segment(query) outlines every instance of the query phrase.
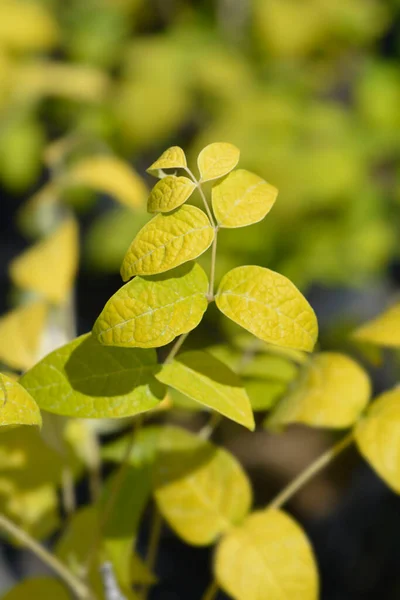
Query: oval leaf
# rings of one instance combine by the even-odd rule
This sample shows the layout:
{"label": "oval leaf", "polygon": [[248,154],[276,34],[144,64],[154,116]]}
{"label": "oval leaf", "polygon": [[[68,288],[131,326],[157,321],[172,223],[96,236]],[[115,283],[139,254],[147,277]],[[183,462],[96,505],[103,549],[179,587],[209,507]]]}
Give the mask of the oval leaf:
{"label": "oval leaf", "polygon": [[150,350],[128,350],[120,348],[109,348],[101,345],[93,335],[86,334],[49,354],[22,377],[20,382],[36,401],[40,407],[50,412],[69,416],[87,418],[119,418],[138,414],[156,407],[164,396],[164,389],[154,378],[154,373],[158,369],[156,353]]}
{"label": "oval leaf", "polygon": [[27,600],[28,598],[42,600],[70,600],[71,597],[65,585],[56,580],[49,577],[37,577],[35,578],[27,579],[20,583],[14,587],[2,597],[2,600]]}
{"label": "oval leaf", "polygon": [[149,197],[147,208],[150,213],[157,212],[168,212],[180,206],[186,202],[193,192],[196,187],[195,183],[186,177],[166,176],[157,183],[152,190]]}
{"label": "oval leaf", "polygon": [[23,387],[16,381],[0,372],[0,427],[20,425],[36,425],[41,426],[42,420],[39,409],[35,401]]}
{"label": "oval leaf", "polygon": [[389,347],[396,347],[400,348],[400,302],[387,310],[381,315],[363,325],[354,332],[353,337],[357,340],[382,346]]}
{"label": "oval leaf", "polygon": [[345,428],[351,426],[359,417],[370,399],[371,387],[368,375],[354,360],[342,354],[326,352],[314,356],[309,364],[305,366],[302,375],[292,391],[277,406],[267,423],[273,427],[298,422],[316,427]]}
{"label": "oval leaf", "polygon": [[153,275],[164,272],[196,258],[209,248],[214,238],[214,230],[206,214],[201,210],[193,206],[183,206],[167,216],[160,214],[155,217],[139,232],[125,255],[121,269],[121,274],[124,282],[136,275]]}
{"label": "oval leaf", "polygon": [[218,307],[225,315],[261,339],[269,343],[284,347],[307,351],[312,351],[317,339],[318,331],[318,324],[313,310],[307,301],[295,286],[286,277],[268,269],[257,266],[246,266],[233,269],[224,276],[220,284],[215,300]]}
{"label": "oval leaf", "polygon": [[235,228],[250,225],[260,221],[266,216],[271,209],[278,195],[278,190],[258,176],[246,170],[240,169],[232,172],[220,182],[213,186],[212,193],[212,205],[218,223],[220,227],[229,228]]}
{"label": "oval leaf", "polygon": [[398,387],[379,396],[371,405],[365,417],[355,426],[355,439],[360,452],[378,474],[396,493],[400,494],[400,388]]}
{"label": "oval leaf", "polygon": [[147,170],[148,173],[157,177],[159,176],[159,172],[165,169],[170,169],[185,168],[187,165],[186,157],[184,152],[179,146],[175,146],[168,149],[160,156],[158,160],[153,163]]}
{"label": "oval leaf", "polygon": [[236,600],[314,600],[318,599],[318,574],[311,546],[300,526],[284,512],[275,509],[262,512],[255,512],[246,519],[242,526],[227,533],[218,546],[216,555],[215,566],[217,581],[226,592]]}
{"label": "oval leaf", "polygon": [[200,174],[200,180],[202,182],[216,179],[225,175],[235,168],[240,159],[240,150],[232,144],[228,143],[212,143],[204,148],[200,153],[198,157],[198,166]]}
{"label": "oval leaf", "polygon": [[15,285],[25,290],[36,292],[51,302],[59,304],[65,301],[72,288],[77,268],[78,258],[78,228],[75,219],[69,218],[52,234],[27,250],[11,262],[10,269],[10,276]]}
{"label": "oval leaf", "polygon": [[207,307],[208,280],[204,271],[197,263],[190,263],[177,268],[173,273],[158,275],[147,278],[137,277],[125,285],[109,300],[95,324],[93,331],[102,344],[129,347],[154,348],[168,344],[177,336],[192,330],[199,324]]}
{"label": "oval leaf", "polygon": [[181,392],[194,400],[243,425],[251,430],[254,430],[254,419],[249,399],[245,390],[238,376],[223,363],[210,354],[200,351],[194,351],[181,354],[170,363],[163,365],[162,370],[157,374],[157,378],[164,383]]}
{"label": "oval leaf", "polygon": [[164,427],[159,441],[159,452],[154,471],[155,498],[160,512],[177,534],[187,543],[195,545],[205,545],[213,543],[219,535],[242,521],[248,512],[251,504],[251,489],[247,476],[235,458],[225,450],[188,432],[176,427]]}

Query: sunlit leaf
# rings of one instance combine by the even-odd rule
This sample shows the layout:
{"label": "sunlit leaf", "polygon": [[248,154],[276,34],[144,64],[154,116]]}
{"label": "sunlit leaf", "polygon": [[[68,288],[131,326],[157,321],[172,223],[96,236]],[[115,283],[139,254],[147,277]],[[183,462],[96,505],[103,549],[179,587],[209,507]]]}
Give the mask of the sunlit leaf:
{"label": "sunlit leaf", "polygon": [[14,587],[2,597],[2,600],[27,600],[28,598],[44,600],[70,600],[71,596],[67,588],[60,582],[57,579],[43,576],[29,579],[26,579]]}
{"label": "sunlit leaf", "polygon": [[316,343],[318,332],[318,326],[315,314],[308,302],[291,282],[286,277],[268,269],[257,266],[245,266],[233,269],[224,276],[220,284],[215,300],[218,307],[225,315],[264,341],[284,347],[307,351],[311,351]]}
{"label": "sunlit leaf", "polygon": [[[85,466],[92,470],[100,468],[100,457],[99,442],[95,431],[88,421],[79,419],[68,419],[65,424],[64,435],[65,440],[69,445],[75,454]],[[54,414],[52,418],[57,418]]]}
{"label": "sunlit leaf", "polygon": [[366,415],[356,426],[354,432],[357,445],[363,456],[378,474],[396,493],[400,493],[400,388],[396,387],[392,390],[386,392],[379,396],[371,405]]}
{"label": "sunlit leaf", "polygon": [[240,157],[240,152],[237,147],[229,143],[212,143],[204,148],[200,153],[198,157],[198,166],[202,182],[216,179],[225,175],[231,171],[237,164]]}
{"label": "sunlit leaf", "polygon": [[221,227],[228,228],[235,228],[253,224],[263,219],[271,209],[277,197],[278,190],[258,176],[248,171],[239,169],[232,172],[220,182],[213,186],[212,191],[212,205],[218,223]]}
{"label": "sunlit leaf", "polygon": [[45,302],[39,301],[28,304],[22,305],[0,318],[0,361],[15,369],[21,370],[25,370],[31,367],[37,361],[41,338],[44,329],[47,312],[47,307]]}
{"label": "sunlit leaf", "polygon": [[269,510],[252,513],[240,527],[235,528],[224,536],[217,549],[215,564],[215,571],[219,585],[235,600],[298,600],[318,600],[318,576],[316,564],[310,544],[300,526],[290,517],[282,511]]}
{"label": "sunlit leaf", "polygon": [[368,375],[356,362],[347,356],[339,353],[324,352],[314,356],[304,369],[300,377],[289,394],[279,403],[268,421],[269,425],[273,427],[298,422],[317,427],[342,428],[349,427],[357,420],[369,401],[371,391],[371,387]]}
{"label": "sunlit leaf", "polygon": [[130,347],[151,348],[166,345],[179,335],[192,330],[199,324],[208,305],[207,299],[208,281],[204,271],[197,263],[187,263],[168,273],[145,278],[137,277],[123,286],[108,302],[96,322],[93,331],[102,344]]}
{"label": "sunlit leaf", "polygon": [[157,212],[167,212],[171,211],[185,203],[191,195],[196,187],[195,183],[186,177],[166,176],[157,183],[152,190],[148,199],[147,209],[150,213]]}
{"label": "sunlit leaf", "polygon": [[126,253],[121,269],[121,274],[124,282],[136,275],[153,275],[164,272],[196,258],[208,249],[214,238],[214,230],[206,214],[198,208],[193,206],[184,206],[167,215],[160,214],[156,216],[139,232]]}
{"label": "sunlit leaf", "polygon": [[210,354],[200,351],[182,353],[170,363],[165,364],[156,376],[162,382],[174,388],[193,399],[252,430],[254,429],[254,420],[248,396],[238,376],[223,363]]}
{"label": "sunlit leaf", "polygon": [[179,146],[175,146],[166,150],[147,170],[147,172],[155,176],[159,176],[159,171],[166,169],[172,169],[185,168],[187,165],[186,157],[184,152]]}
{"label": "sunlit leaf", "polygon": [[156,352],[149,350],[128,350],[120,348],[109,348],[100,344],[92,334],[85,334],[53,352],[43,359],[22,377],[20,382],[31,394],[41,408],[53,413],[86,418],[119,418],[140,413],[155,407],[163,399],[165,389],[153,378],[157,369]]}
{"label": "sunlit leaf", "polygon": [[0,427],[6,427],[20,425],[34,425],[41,426],[42,420],[39,408],[34,400],[26,390],[16,381],[0,373]]}
{"label": "sunlit leaf", "polygon": [[[60,526],[59,503],[59,498],[56,487],[49,483],[34,487],[24,489],[15,484],[15,478],[10,475],[11,486],[4,498],[0,497],[1,511],[7,515],[19,526],[36,539],[46,539]],[[0,489],[6,479],[7,478],[0,478]]]}
{"label": "sunlit leaf", "polygon": [[353,334],[354,339],[365,342],[381,346],[394,347],[400,347],[400,303],[397,303],[376,318],[364,324],[356,330]]}
{"label": "sunlit leaf", "polygon": [[51,302],[58,304],[66,300],[72,287],[77,268],[78,258],[78,231],[76,221],[69,217],[55,232],[28,249],[12,261],[10,267],[10,275],[14,283],[22,289],[36,292]]}
{"label": "sunlit leaf", "polygon": [[226,451],[182,429],[174,427],[164,427],[160,440],[159,450],[154,477],[156,502],[161,513],[170,525],[183,540],[194,545],[206,545],[212,543],[223,532],[229,530],[232,526],[241,522],[249,510],[251,502],[251,488],[245,473],[234,457]]}

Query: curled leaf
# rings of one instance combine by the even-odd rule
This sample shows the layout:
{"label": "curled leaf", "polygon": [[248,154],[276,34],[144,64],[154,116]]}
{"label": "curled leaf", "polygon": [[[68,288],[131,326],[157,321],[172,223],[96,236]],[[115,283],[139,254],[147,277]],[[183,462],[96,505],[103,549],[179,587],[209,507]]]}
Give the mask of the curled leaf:
{"label": "curled leaf", "polygon": [[148,173],[157,177],[159,172],[165,169],[172,169],[185,168],[187,165],[186,157],[184,152],[179,146],[175,146],[166,150],[147,170]]}

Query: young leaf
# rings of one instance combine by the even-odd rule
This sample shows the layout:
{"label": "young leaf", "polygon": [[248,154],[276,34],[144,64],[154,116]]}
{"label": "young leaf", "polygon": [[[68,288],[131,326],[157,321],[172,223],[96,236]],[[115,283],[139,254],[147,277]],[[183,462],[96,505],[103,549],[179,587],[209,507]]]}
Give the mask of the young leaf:
{"label": "young leaf", "polygon": [[252,513],[241,526],[227,533],[220,542],[216,552],[215,567],[217,581],[223,589],[236,600],[314,600],[318,599],[318,576],[316,564],[310,544],[300,526],[290,517],[282,511],[269,510]]}
{"label": "young leaf", "polygon": [[108,156],[94,156],[83,159],[72,167],[66,176],[66,184],[81,185],[89,188],[101,193],[106,193],[123,205],[133,208],[140,208],[144,206],[148,192],[147,188],[142,178],[131,168],[129,164],[116,157]]}
{"label": "young leaf", "polygon": [[205,545],[213,543],[219,535],[242,521],[248,512],[251,504],[251,487],[244,471],[234,457],[225,450],[182,429],[175,427],[164,427],[160,437],[159,452],[154,473],[155,497],[159,510],[169,524],[185,542],[195,545]]}
{"label": "young leaf", "polygon": [[315,355],[305,367],[300,379],[294,387],[292,391],[279,402],[270,418],[268,419],[267,424],[273,427],[298,422],[316,427],[343,428],[349,427],[357,420],[369,401],[371,390],[370,380],[367,373],[352,359],[344,355],[337,353],[326,352]]}
{"label": "young leaf", "polygon": [[225,175],[235,168],[239,160],[240,152],[238,148],[229,143],[212,143],[204,148],[200,153],[198,157],[198,166],[202,182],[216,179]]}
{"label": "young leaf", "polygon": [[396,347],[400,348],[400,303],[398,303],[386,310],[383,314],[359,327],[353,334],[354,339],[365,342],[381,346]]}
{"label": "young leaf", "polygon": [[400,388],[397,387],[380,395],[371,405],[366,415],[356,426],[354,432],[357,445],[361,453],[376,472],[396,493],[400,494]]}
{"label": "young leaf", "polygon": [[278,195],[278,190],[258,176],[248,171],[239,169],[232,172],[220,182],[214,185],[212,191],[212,205],[218,223],[220,227],[229,228],[235,228],[250,225],[262,220],[268,213],[271,209]]}
{"label": "young leaf", "polygon": [[28,598],[40,600],[70,600],[70,595],[66,587],[61,583],[57,579],[43,576],[43,577],[28,578],[15,586],[2,597],[2,600],[27,600]]}
{"label": "young leaf", "polygon": [[55,232],[33,246],[12,261],[10,267],[10,276],[15,285],[25,290],[36,292],[52,303],[59,304],[64,303],[72,288],[78,261],[78,229],[76,221],[72,218],[68,218]]}
{"label": "young leaf", "polygon": [[47,306],[45,302],[38,301],[32,303],[23,305],[4,315],[0,320],[0,361],[15,369],[22,370],[28,369],[37,361],[42,333],[44,329],[47,312]]}
{"label": "young leaf", "polygon": [[101,345],[93,335],[86,334],[61,347],[44,358],[22,377],[20,382],[33,397],[41,408],[53,413],[84,418],[119,418],[133,415],[155,408],[163,398],[165,389],[153,378],[158,367],[156,353],[150,350],[128,350],[121,348],[109,348]]}
{"label": "young leaf", "polygon": [[147,170],[148,173],[154,176],[158,177],[159,171],[166,169],[172,169],[185,168],[187,165],[187,163],[184,151],[178,146],[174,146],[166,150]]}
{"label": "young leaf", "polygon": [[222,279],[215,300],[219,310],[235,322],[266,342],[284,347],[307,351],[312,351],[317,339],[318,331],[318,326],[315,314],[310,305],[295,286],[286,277],[268,269],[257,266],[242,266],[229,271]]}
{"label": "young leaf", "polygon": [[122,287],[108,302],[95,323],[93,331],[102,344],[129,347],[152,348],[166,345],[179,335],[190,331],[198,325],[208,305],[206,296],[208,291],[208,279],[203,269],[197,263],[187,263],[168,273],[145,278],[137,277]]}
{"label": "young leaf", "polygon": [[34,425],[41,426],[42,420],[39,409],[35,401],[25,389],[16,381],[0,373],[0,427],[22,425]]}
{"label": "young leaf", "polygon": [[166,176],[157,183],[152,190],[148,199],[148,203],[147,208],[149,213],[158,212],[162,212],[162,213],[171,211],[185,203],[191,195],[196,187],[195,183],[186,177]]}
{"label": "young leaf", "polygon": [[121,269],[122,280],[126,281],[136,275],[153,275],[164,272],[196,258],[208,249],[214,238],[215,232],[206,214],[198,208],[193,206],[184,206],[167,215],[160,214],[156,216],[140,230],[127,252],[123,261]]}
{"label": "young leaf", "polygon": [[250,430],[254,430],[254,419],[249,399],[239,377],[223,363],[210,354],[200,351],[181,353],[170,364],[165,364],[156,376],[159,380],[188,396],[194,400],[243,425]]}

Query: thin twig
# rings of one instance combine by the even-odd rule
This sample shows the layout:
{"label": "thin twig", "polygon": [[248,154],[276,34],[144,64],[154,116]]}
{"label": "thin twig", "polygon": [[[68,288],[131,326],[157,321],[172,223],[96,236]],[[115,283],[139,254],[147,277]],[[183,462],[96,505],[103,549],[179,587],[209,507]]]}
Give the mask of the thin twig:
{"label": "thin twig", "polygon": [[218,233],[219,229],[217,225],[214,229],[215,233],[214,234],[214,239],[212,245],[211,266],[210,275],[209,290],[208,297],[209,301],[215,300],[214,299],[215,273],[216,265],[217,245]]}
{"label": "thin twig", "polygon": [[207,200],[203,191],[201,183],[197,179],[192,172],[188,167],[184,167],[184,169],[189,175],[193,181],[196,185],[203,202],[205,208],[210,221],[213,227],[215,228],[216,226],[212,213]]}
{"label": "thin twig", "polygon": [[201,439],[207,440],[209,439],[221,422],[223,418],[221,414],[213,411],[209,420],[205,426],[200,430],[198,434]]}
{"label": "thin twig", "polygon": [[[162,517],[156,505],[154,508],[153,519],[151,527],[149,544],[147,554],[146,560],[146,564],[151,574],[154,570],[161,536],[162,524]],[[150,585],[145,585],[143,589],[143,594],[142,596],[143,600],[147,600],[148,594],[150,589]]]}
{"label": "thin twig", "polygon": [[218,585],[217,583],[214,579],[207,588],[203,596],[202,595],[202,600],[214,600],[216,597],[218,593]]}
{"label": "thin twig", "polygon": [[62,499],[63,507],[68,517],[72,516],[76,509],[76,505],[75,490],[73,474],[70,465],[65,465],[62,471]]}
{"label": "thin twig", "polygon": [[164,364],[167,364],[171,362],[178,352],[185,341],[189,334],[189,332],[186,333],[181,335],[176,341],[172,347],[171,350],[167,356],[164,361]]}

